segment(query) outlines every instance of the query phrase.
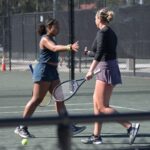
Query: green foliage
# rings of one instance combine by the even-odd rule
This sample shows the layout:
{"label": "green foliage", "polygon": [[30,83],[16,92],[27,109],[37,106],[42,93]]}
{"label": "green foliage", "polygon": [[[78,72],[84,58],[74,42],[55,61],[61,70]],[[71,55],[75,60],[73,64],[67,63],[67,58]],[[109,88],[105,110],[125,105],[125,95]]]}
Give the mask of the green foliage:
{"label": "green foliage", "polygon": [[0,15],[6,15],[8,13],[8,9],[11,14],[22,13],[40,12],[47,11],[52,11],[53,7],[53,0],[0,0]]}

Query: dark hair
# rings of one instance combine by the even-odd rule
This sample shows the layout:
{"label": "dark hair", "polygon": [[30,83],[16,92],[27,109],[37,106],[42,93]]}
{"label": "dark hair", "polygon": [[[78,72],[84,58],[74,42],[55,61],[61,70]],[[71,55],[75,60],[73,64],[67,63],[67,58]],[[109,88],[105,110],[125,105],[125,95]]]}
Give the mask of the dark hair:
{"label": "dark hair", "polygon": [[47,30],[46,32],[46,27],[44,23],[40,24],[38,27],[38,31],[37,31],[40,36],[44,35],[45,33],[46,35]]}
{"label": "dark hair", "polygon": [[38,29],[37,31],[40,36],[41,36],[47,33],[47,32],[46,28],[58,23],[58,21],[56,19],[50,18],[46,20],[44,25],[44,23],[39,24]]}
{"label": "dark hair", "polygon": [[45,23],[46,27],[59,23],[58,22],[56,19],[50,18],[46,20]]}

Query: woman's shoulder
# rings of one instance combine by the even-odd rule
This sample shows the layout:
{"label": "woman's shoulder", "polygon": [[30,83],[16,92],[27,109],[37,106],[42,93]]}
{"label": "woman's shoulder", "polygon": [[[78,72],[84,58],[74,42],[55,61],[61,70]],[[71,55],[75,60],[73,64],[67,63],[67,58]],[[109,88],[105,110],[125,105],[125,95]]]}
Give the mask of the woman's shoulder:
{"label": "woman's shoulder", "polygon": [[107,30],[105,29],[99,29],[97,32],[97,37],[101,37],[104,36]]}
{"label": "woman's shoulder", "polygon": [[41,39],[47,39],[47,35],[43,35],[42,34]]}
{"label": "woman's shoulder", "polygon": [[104,28],[100,30],[102,34],[103,33],[107,32],[112,29],[108,26],[105,26]]}
{"label": "woman's shoulder", "polygon": [[41,39],[50,41],[54,41],[53,38],[47,35],[43,35],[41,38]]}
{"label": "woman's shoulder", "polygon": [[111,33],[115,34],[114,30],[109,26],[108,26],[104,28],[100,31],[100,34],[106,35],[109,34],[113,34]]}
{"label": "woman's shoulder", "polygon": [[41,37],[41,41],[46,42],[52,42],[56,44],[56,42],[54,38],[50,36],[46,35],[44,35]]}

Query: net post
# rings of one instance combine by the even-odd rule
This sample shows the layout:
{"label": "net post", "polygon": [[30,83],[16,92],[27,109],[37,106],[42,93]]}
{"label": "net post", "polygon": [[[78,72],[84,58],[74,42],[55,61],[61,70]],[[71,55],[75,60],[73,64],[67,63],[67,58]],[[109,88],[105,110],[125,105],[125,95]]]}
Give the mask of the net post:
{"label": "net post", "polygon": [[60,149],[61,150],[71,150],[71,134],[72,136],[71,129],[69,119],[69,118],[68,114],[64,113],[66,114],[63,114],[60,116],[62,120],[62,122],[58,124],[57,130],[58,140],[58,146]]}
{"label": "net post", "polygon": [[[69,43],[72,43],[70,44],[74,43],[74,0],[69,0],[68,3],[69,13],[68,11],[69,15]],[[74,65],[75,57],[74,59],[75,56],[74,51],[71,51],[70,54],[70,58],[71,56],[70,60],[71,58],[69,65],[70,68],[71,66],[71,72],[70,76],[71,80],[74,80],[75,76],[75,72],[74,74],[75,70],[75,65],[74,67],[75,63]]]}

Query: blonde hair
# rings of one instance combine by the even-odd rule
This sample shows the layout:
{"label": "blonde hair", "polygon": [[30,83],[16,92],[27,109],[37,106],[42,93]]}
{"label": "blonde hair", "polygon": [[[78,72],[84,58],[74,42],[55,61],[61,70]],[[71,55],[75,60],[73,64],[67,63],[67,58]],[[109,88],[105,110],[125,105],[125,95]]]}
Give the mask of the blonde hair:
{"label": "blonde hair", "polygon": [[99,10],[98,10],[96,14],[96,16],[104,22],[107,22],[108,23],[113,20],[114,14],[115,13],[111,10],[106,9],[108,8],[104,8]]}

